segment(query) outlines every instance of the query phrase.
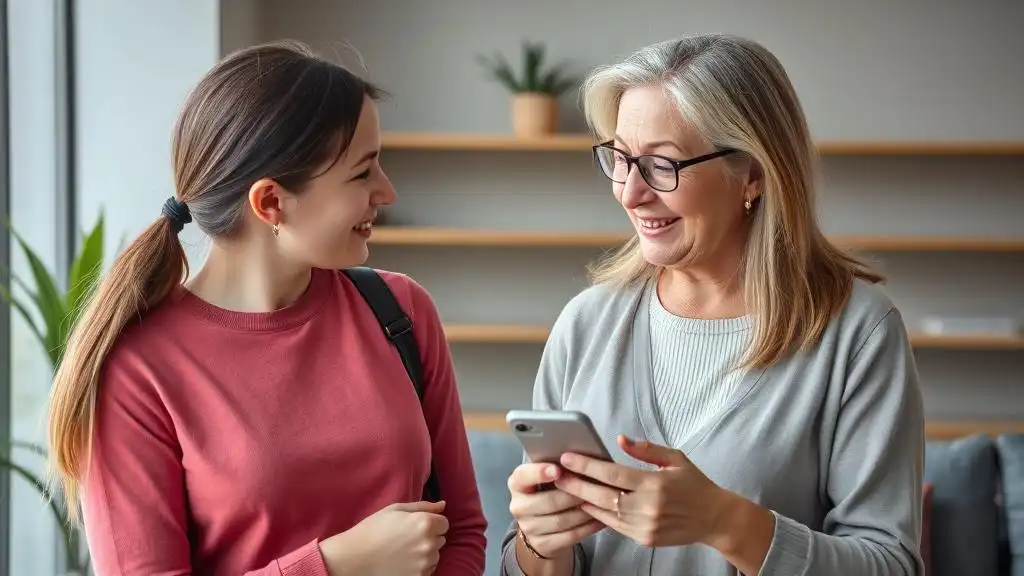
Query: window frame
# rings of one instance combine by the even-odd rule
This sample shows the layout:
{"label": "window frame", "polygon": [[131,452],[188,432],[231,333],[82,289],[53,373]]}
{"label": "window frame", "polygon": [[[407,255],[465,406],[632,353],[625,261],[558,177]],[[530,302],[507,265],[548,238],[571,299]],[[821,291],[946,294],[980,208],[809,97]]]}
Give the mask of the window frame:
{"label": "window frame", "polygon": [[[8,0],[0,0],[0,214],[6,215],[10,213],[10,192],[9,155],[10,132],[9,122],[8,15]],[[10,339],[11,325],[10,304],[0,302],[0,365],[8,368],[0,371],[0,453],[8,457],[11,435],[11,343]],[[7,574],[10,566],[10,482],[12,473],[6,472],[0,475],[0,574]],[[9,286],[8,272],[11,266],[10,249],[10,234],[5,230],[0,236],[0,282]]]}

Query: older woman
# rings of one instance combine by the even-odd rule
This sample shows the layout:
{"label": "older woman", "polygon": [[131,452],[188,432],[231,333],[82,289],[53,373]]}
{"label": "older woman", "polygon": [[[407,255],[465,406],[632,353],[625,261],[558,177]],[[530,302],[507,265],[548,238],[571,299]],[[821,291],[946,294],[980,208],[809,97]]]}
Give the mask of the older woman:
{"label": "older woman", "polygon": [[[637,233],[625,247],[593,270],[594,285],[572,299],[558,318],[544,352],[533,395],[535,409],[583,411],[591,417],[615,457],[611,463],[566,453],[558,465],[525,462],[508,479],[515,524],[505,540],[504,569],[507,574],[550,575],[853,575],[922,574],[919,550],[924,442],[923,405],[908,335],[899,312],[876,285],[882,278],[828,242],[815,221],[816,154],[798,99],[782,66],[765,48],[746,39],[704,34],[652,45],[617,64],[597,70],[584,85],[585,112],[602,143],[594,147],[595,158]],[[537,485],[554,482],[555,490],[536,490]]]}

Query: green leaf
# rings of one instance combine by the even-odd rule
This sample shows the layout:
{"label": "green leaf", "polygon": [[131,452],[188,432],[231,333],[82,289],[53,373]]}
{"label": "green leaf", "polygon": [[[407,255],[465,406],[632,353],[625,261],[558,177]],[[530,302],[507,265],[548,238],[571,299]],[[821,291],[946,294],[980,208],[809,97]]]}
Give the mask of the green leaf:
{"label": "green leaf", "polygon": [[68,277],[68,291],[66,300],[69,316],[64,324],[69,335],[71,326],[79,319],[80,313],[84,305],[92,295],[97,285],[102,272],[104,243],[104,218],[102,212],[98,221],[91,232],[83,239],[81,249],[71,267]]}
{"label": "green leaf", "polygon": [[13,440],[11,443],[11,447],[23,449],[43,458],[47,457],[46,448],[39,444],[27,441]]}
{"label": "green leaf", "polygon": [[39,329],[35,321],[24,304],[14,297],[10,290],[7,287],[0,285],[0,298],[9,303],[22,317],[33,333],[37,338],[42,346],[46,347],[46,337]]}
{"label": "green leaf", "polygon": [[478,54],[477,59],[480,64],[488,69],[490,76],[504,86],[513,93],[536,92],[557,96],[563,93],[575,84],[575,80],[570,78],[563,74],[560,66],[545,70],[546,47],[543,43],[524,41],[522,45],[522,64],[523,68],[518,78],[510,63],[499,53],[490,59]]}
{"label": "green leaf", "polygon": [[19,244],[29,263],[36,289],[31,295],[43,320],[46,350],[55,366],[55,360],[59,358],[64,344],[60,339],[62,324],[68,316],[64,303],[64,299],[58,291],[55,279],[43,264],[41,260],[24,239],[12,227],[11,232]]}
{"label": "green leaf", "polygon": [[482,55],[478,55],[477,59],[480,64],[488,69],[492,77],[510,91],[514,93],[522,91],[521,87],[510,64],[503,55],[496,53],[492,59]]}
{"label": "green leaf", "polygon": [[62,526],[64,526],[63,516],[60,510],[50,496],[50,494],[42,480],[26,468],[14,462],[5,456],[0,455],[0,467],[7,468],[11,470],[15,475],[19,476],[28,483],[39,493],[40,497],[47,501],[58,523]]}
{"label": "green leaf", "polygon": [[[39,494],[42,499],[46,501],[55,518],[57,524],[62,532],[66,545],[72,545],[77,541],[72,529],[64,522],[64,518],[60,509],[50,494],[42,480],[26,468],[14,462],[1,454],[0,455],[0,468],[9,468],[15,475],[20,477],[32,486]],[[77,553],[72,556],[69,552],[69,560],[73,560],[76,567],[79,563],[77,559]]]}
{"label": "green leaf", "polygon": [[525,91],[535,92],[540,90],[541,78],[541,66],[543,62],[545,49],[542,44],[536,43],[524,42],[523,67],[523,82]]}
{"label": "green leaf", "polygon": [[576,80],[572,78],[566,78],[554,83],[547,92],[550,94],[557,96],[562,94],[576,84]]}

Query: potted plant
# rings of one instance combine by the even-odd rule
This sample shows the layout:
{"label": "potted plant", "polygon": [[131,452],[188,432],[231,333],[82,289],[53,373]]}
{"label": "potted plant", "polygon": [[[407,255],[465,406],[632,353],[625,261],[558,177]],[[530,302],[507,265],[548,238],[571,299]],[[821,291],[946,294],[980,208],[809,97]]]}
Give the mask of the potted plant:
{"label": "potted plant", "polygon": [[[67,290],[61,292],[56,278],[43,264],[37,254],[11,226],[10,230],[28,261],[34,287],[12,273],[10,285],[0,284],[0,298],[10,305],[21,316],[46,352],[53,371],[58,367],[63,358],[67,340],[84,307],[98,284],[102,270],[104,246],[104,219],[102,213],[93,228],[83,236],[80,249],[67,272]],[[17,455],[23,453],[45,459],[47,455],[45,448],[33,443],[15,440],[0,453],[0,468],[6,468],[31,485],[48,504],[62,533],[65,553],[65,575],[84,575],[88,573],[90,561],[79,530],[65,523],[65,507],[61,495],[51,493],[44,481],[21,462]],[[20,288],[28,297],[22,298],[15,295],[14,286]]]}
{"label": "potted plant", "polygon": [[498,52],[492,57],[478,56],[479,63],[487,69],[491,77],[512,93],[512,116],[513,132],[519,137],[534,137],[548,135],[556,131],[558,118],[558,98],[576,83],[576,79],[565,72],[567,66],[563,63],[545,68],[545,48],[544,44],[525,41],[523,45],[523,67],[521,75],[517,75],[507,59]]}

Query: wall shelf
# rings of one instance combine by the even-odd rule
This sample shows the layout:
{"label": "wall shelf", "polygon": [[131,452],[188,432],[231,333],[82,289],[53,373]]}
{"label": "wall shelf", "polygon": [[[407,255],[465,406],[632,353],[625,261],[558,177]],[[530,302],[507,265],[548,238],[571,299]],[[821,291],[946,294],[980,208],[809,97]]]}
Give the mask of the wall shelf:
{"label": "wall shelf", "polygon": [[[561,133],[546,137],[520,138],[510,134],[476,133],[385,132],[382,136],[382,144],[385,149],[473,151],[589,151],[595,141],[592,135]],[[1024,141],[822,141],[818,143],[820,154],[834,156],[1024,156]]]}
{"label": "wall shelf", "polygon": [[589,151],[595,142],[589,134],[559,134],[543,137],[517,137],[510,134],[438,133],[392,133],[382,134],[382,145],[384,149],[475,151]]}
{"label": "wall shelf", "polygon": [[[374,228],[371,243],[391,245],[544,247],[613,247],[623,243],[632,235],[627,232],[605,231],[559,231],[496,229],[469,229],[378,225]],[[845,248],[864,251],[895,252],[1024,252],[1024,238],[945,237],[939,236],[903,237],[881,236],[833,236],[832,240]]]}
{"label": "wall shelf", "polygon": [[374,227],[370,242],[379,244],[400,245],[467,246],[519,246],[542,247],[575,246],[610,247],[624,242],[630,237],[628,233],[607,231],[579,232],[528,230],[474,229],[414,227],[379,225]]}
{"label": "wall shelf", "polygon": [[444,328],[447,340],[451,342],[476,343],[545,343],[549,333],[549,327],[542,325],[454,324],[446,324]]}
{"label": "wall shelf", "polygon": [[[958,421],[933,420],[926,423],[926,437],[931,440],[949,440],[975,434],[994,436],[1004,434],[1024,433],[1024,420],[1018,421]],[[508,431],[504,412],[475,412],[471,411],[464,414],[464,423],[469,430],[503,432]]]}
{"label": "wall shelf", "polygon": [[[543,344],[547,340],[550,327],[542,324],[467,324],[451,323],[444,326],[447,339],[452,343],[534,343]],[[911,335],[911,343],[915,348],[924,349],[953,350],[1024,350],[1024,336],[1013,337],[1007,336],[939,335],[916,333]]]}

